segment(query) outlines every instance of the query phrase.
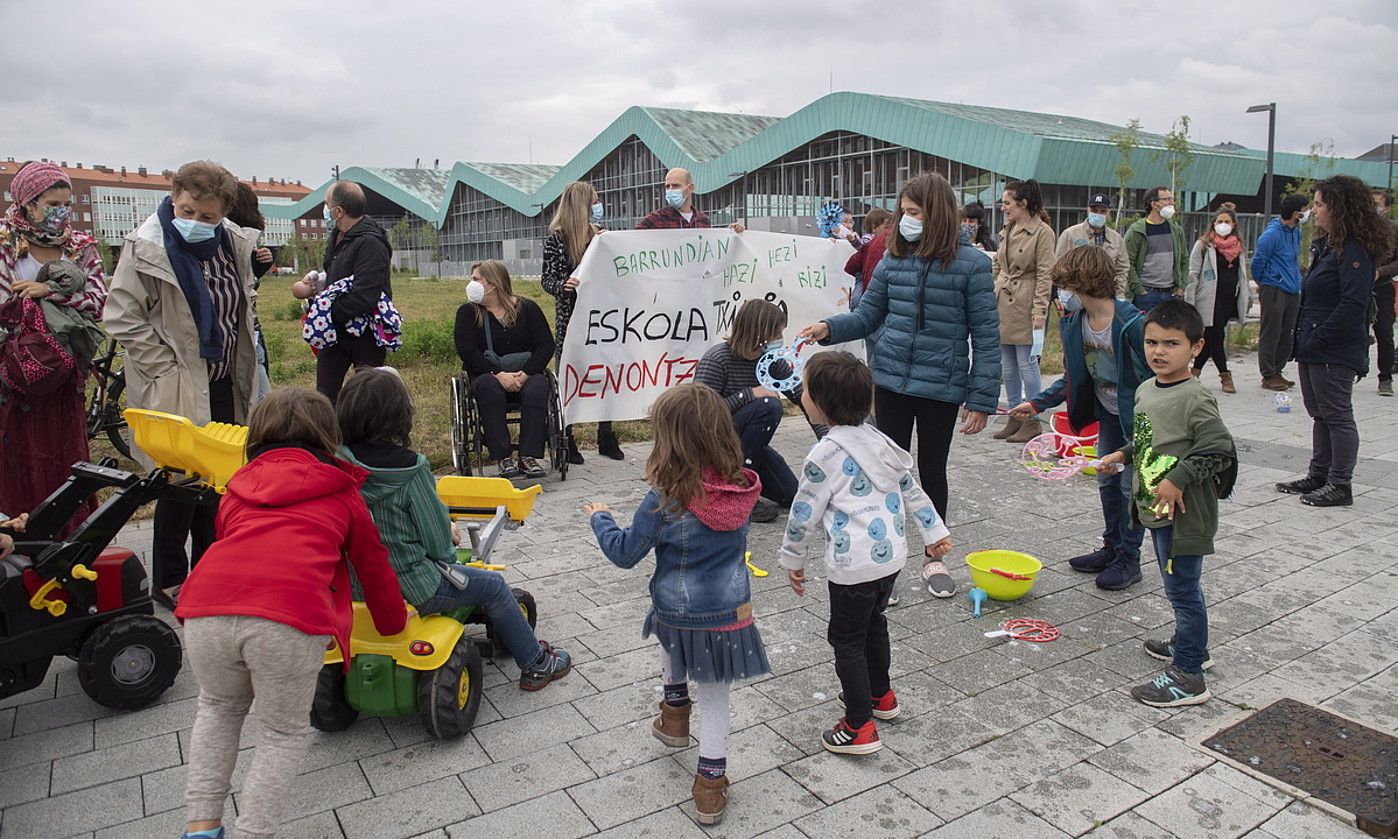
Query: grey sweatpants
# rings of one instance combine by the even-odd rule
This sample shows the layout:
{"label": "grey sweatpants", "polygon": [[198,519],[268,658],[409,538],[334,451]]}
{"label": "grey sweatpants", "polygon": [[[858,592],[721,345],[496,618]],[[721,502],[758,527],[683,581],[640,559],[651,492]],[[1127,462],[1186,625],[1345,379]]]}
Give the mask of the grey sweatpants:
{"label": "grey sweatpants", "polygon": [[1361,445],[1352,405],[1352,394],[1356,372],[1341,364],[1298,363],[1298,377],[1306,410],[1313,421],[1313,453],[1307,475],[1337,485],[1350,485]]}
{"label": "grey sweatpants", "polygon": [[185,647],[201,691],[192,733],[185,800],[188,821],[221,820],[237,757],[242,726],[255,696],[257,702],[258,736],[250,768],[239,797],[238,836],[243,837],[274,837],[280,825],[281,807],[299,771],[309,727],[309,713],[329,636],[312,636],[276,621],[244,616],[194,617],[185,623]]}
{"label": "grey sweatpants", "polygon": [[1288,293],[1273,285],[1261,284],[1259,290],[1261,310],[1258,350],[1259,371],[1263,377],[1280,376],[1292,354],[1295,337],[1296,322],[1299,313],[1300,295]]}

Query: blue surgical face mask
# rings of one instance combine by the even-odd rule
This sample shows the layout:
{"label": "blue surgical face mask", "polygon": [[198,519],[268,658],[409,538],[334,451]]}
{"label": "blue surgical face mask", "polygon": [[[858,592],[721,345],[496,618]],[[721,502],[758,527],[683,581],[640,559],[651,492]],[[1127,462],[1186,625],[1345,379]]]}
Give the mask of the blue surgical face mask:
{"label": "blue surgical face mask", "polygon": [[593,204],[591,208],[591,220],[594,222],[599,222],[603,219],[604,213],[604,206],[600,201]]}
{"label": "blue surgical face mask", "polygon": [[328,205],[323,205],[323,217],[327,226],[333,225],[333,218],[331,210]]}
{"label": "blue surgical face mask", "polygon": [[904,213],[901,217],[898,225],[899,231],[905,240],[912,241],[917,241],[921,236],[923,232],[923,222]]}
{"label": "blue surgical face mask", "polygon": [[210,240],[215,236],[218,226],[192,219],[174,218],[171,222],[186,243],[193,244]]}
{"label": "blue surgical face mask", "polygon": [[1106,214],[1089,212],[1087,216],[1087,222],[1091,227],[1099,229],[1105,227],[1107,220]]}
{"label": "blue surgical face mask", "polygon": [[684,190],[669,189],[665,191],[665,200],[671,207],[677,210],[683,206],[685,199]]}
{"label": "blue surgical face mask", "polygon": [[773,351],[781,349],[784,346],[783,341],[780,337],[768,342],[765,347],[765,351]]}
{"label": "blue surgical face mask", "polygon": [[1063,305],[1065,312],[1070,313],[1076,312],[1082,310],[1083,306],[1082,301],[1075,292],[1070,291],[1063,289],[1058,289],[1059,302]]}

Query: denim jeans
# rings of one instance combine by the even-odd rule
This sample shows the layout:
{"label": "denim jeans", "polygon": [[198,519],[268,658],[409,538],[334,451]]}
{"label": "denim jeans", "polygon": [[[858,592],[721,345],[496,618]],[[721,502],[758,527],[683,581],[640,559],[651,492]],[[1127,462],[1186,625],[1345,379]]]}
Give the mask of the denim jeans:
{"label": "denim jeans", "polygon": [[1313,421],[1313,452],[1308,471],[1309,476],[1337,485],[1350,486],[1360,446],[1360,440],[1352,404],[1355,371],[1342,365],[1300,362],[1298,366],[1298,376],[1305,408]]}
{"label": "denim jeans", "polygon": [[1203,555],[1180,555],[1170,556],[1173,527],[1168,525],[1151,530],[1166,595],[1174,611],[1176,626],[1173,640],[1173,664],[1178,670],[1194,674],[1201,673],[1208,642],[1208,619],[1201,583]]}
{"label": "denim jeans", "polygon": [[495,572],[467,566],[459,566],[465,571],[468,582],[466,588],[458,589],[445,578],[436,593],[416,609],[420,615],[444,613],[466,606],[482,607],[489,619],[494,633],[509,650],[517,665],[523,670],[539,662],[544,652],[503,576]]}
{"label": "denim jeans", "polygon": [[1174,290],[1168,288],[1164,289],[1146,288],[1140,295],[1136,296],[1133,302],[1137,309],[1144,314],[1148,312],[1160,303],[1174,298]]}
{"label": "denim jeans", "polygon": [[740,439],[746,464],[757,472],[762,484],[762,495],[785,509],[790,509],[798,487],[797,479],[780,453],[770,446],[770,442],[783,417],[782,400],[768,397],[754,400],[733,413],[733,422]]}
{"label": "denim jeans", "polygon": [[1002,374],[1005,386],[1008,406],[1013,407],[1038,394],[1042,390],[1040,368],[1037,360],[1031,360],[1032,345],[1015,345],[1001,344],[1002,362]]}
{"label": "denim jeans", "polygon": [[847,721],[857,728],[872,717],[872,698],[886,694],[890,688],[891,647],[885,611],[898,576],[896,572],[886,577],[854,585],[828,584],[830,615],[827,638],[835,653],[835,667],[844,697]]}
{"label": "denim jeans", "polygon": [[[1109,473],[1098,469],[1097,480],[1104,521],[1103,543],[1116,557],[1139,567],[1144,527],[1132,525],[1132,474],[1129,468],[1123,471]],[[1123,448],[1125,441],[1118,417],[1108,412],[1099,400],[1097,404],[1097,416],[1099,420],[1099,430],[1096,448],[1099,458]]]}

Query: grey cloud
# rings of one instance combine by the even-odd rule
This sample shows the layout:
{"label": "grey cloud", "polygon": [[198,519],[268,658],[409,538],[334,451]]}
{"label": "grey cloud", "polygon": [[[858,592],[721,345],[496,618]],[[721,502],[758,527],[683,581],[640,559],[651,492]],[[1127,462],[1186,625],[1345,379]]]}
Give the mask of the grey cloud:
{"label": "grey cloud", "polygon": [[1178,114],[1191,114],[1199,142],[1265,143],[1265,120],[1241,112],[1256,101],[1278,101],[1280,147],[1298,152],[1327,137],[1343,155],[1365,151],[1398,129],[1390,92],[1398,83],[1398,5],[1388,0],[1352,0],[1342,6],[1182,0],[1163,6],[1079,0],[1067,3],[786,0],[677,4],[652,0],[494,4],[342,2],[332,6],[246,0],[224,15],[195,4],[132,3],[112,27],[89,24],[110,18],[109,6],[96,0],[76,0],[58,17],[33,4],[6,4],[6,31],[26,33],[0,54],[0,71],[19,81],[52,64],[55,44],[63,44],[63,72],[0,89],[0,105],[10,117],[0,128],[6,154],[161,167],[210,156],[239,171],[320,181],[332,164],[409,165],[414,159],[528,161],[564,163],[631,104],[786,115],[830,90],[849,90],[1071,114],[1116,123],[1138,116],[1149,130],[1165,132]]}

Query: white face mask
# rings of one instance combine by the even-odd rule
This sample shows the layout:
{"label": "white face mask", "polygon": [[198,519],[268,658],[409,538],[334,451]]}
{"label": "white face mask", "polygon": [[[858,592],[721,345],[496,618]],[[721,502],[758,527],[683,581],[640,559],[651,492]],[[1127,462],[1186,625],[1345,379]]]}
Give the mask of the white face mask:
{"label": "white face mask", "polygon": [[466,287],[466,294],[468,301],[474,304],[479,304],[483,301],[486,292],[485,287],[482,283],[473,279],[469,281]]}
{"label": "white face mask", "polygon": [[1168,205],[1160,209],[1160,214],[1164,219],[1169,220],[1174,216],[1176,211],[1174,205]]}
{"label": "white face mask", "polygon": [[1300,221],[1304,223],[1308,221],[1311,216],[1311,210],[1307,209],[1300,214]]}
{"label": "white face mask", "polygon": [[902,214],[898,225],[899,231],[905,240],[912,241],[917,241],[921,236],[923,232],[923,223],[920,219],[916,219],[906,214]]}
{"label": "white face mask", "polygon": [[1230,223],[1220,222],[1213,225],[1214,232],[1219,236],[1224,237],[1229,236],[1234,228]]}

